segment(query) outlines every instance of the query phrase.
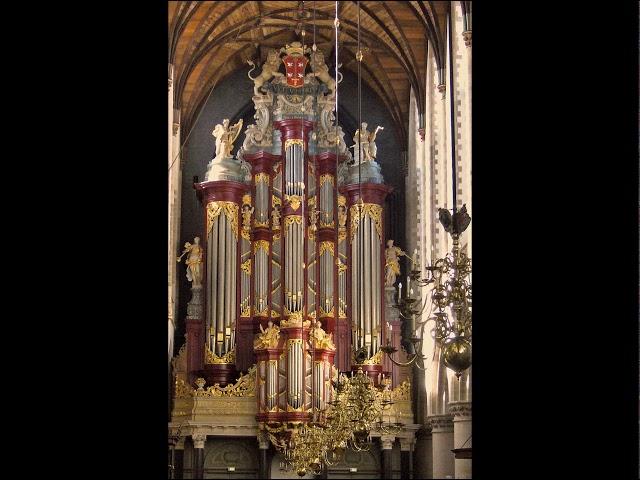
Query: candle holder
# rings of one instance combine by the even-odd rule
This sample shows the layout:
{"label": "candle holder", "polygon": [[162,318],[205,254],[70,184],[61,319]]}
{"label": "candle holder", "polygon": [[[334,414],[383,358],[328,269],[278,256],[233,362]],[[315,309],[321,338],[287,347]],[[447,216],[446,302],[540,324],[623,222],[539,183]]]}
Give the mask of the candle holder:
{"label": "candle holder", "polygon": [[[446,209],[440,209],[440,220],[446,231],[451,234],[453,241],[452,251],[445,256],[425,268],[428,274],[427,278],[421,278],[421,271],[415,268],[415,262],[411,257],[412,268],[407,277],[406,296],[398,295],[398,299],[394,307],[398,309],[400,317],[406,322],[410,322],[411,336],[408,340],[409,345],[407,362],[396,361],[392,355],[398,351],[388,342],[381,349],[395,365],[404,366],[414,365],[421,370],[427,370],[424,361],[426,357],[421,354],[426,323],[435,322],[434,328],[430,332],[435,341],[441,348],[443,361],[447,368],[453,370],[458,378],[471,364],[472,311],[471,260],[459,247],[459,237],[468,226],[471,220],[464,206],[459,212],[454,211],[453,216]],[[412,283],[421,288],[431,286],[431,294],[420,307],[420,301],[413,297]],[[416,321],[417,317],[423,318],[427,304],[432,306],[424,321]],[[402,293],[402,283],[398,290]]]}

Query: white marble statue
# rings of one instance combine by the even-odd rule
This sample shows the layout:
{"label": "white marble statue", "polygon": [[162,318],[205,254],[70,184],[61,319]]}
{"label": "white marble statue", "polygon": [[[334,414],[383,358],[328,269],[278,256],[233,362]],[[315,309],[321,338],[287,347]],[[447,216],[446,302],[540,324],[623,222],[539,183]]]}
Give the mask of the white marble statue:
{"label": "white marble statue", "polygon": [[216,148],[216,154],[213,162],[219,161],[225,158],[231,157],[231,153],[233,149],[233,144],[239,135],[244,121],[241,119],[233,126],[229,126],[229,119],[224,119],[222,124],[217,124],[211,134],[216,138],[215,146]]}
{"label": "white marble statue", "polygon": [[179,263],[185,254],[188,254],[187,258],[185,262],[187,269],[186,275],[188,280],[192,283],[192,287],[201,286],[202,282],[203,274],[202,266],[203,262],[203,250],[200,244],[200,238],[195,236],[193,244],[186,242],[182,254],[176,259]]}
{"label": "white marble statue", "polygon": [[[377,148],[375,142],[378,131],[385,128],[381,126],[376,127],[375,131],[371,132],[366,131],[368,125],[366,122],[362,122],[361,129],[355,131],[353,139],[355,143],[351,148],[354,148],[354,161],[353,165],[357,165],[362,163],[375,161],[377,153]],[[362,157],[359,156],[361,152]]]}
{"label": "white marble statue", "polygon": [[395,283],[396,277],[400,273],[399,256],[406,256],[406,252],[399,248],[393,245],[394,241],[392,238],[387,241],[387,247],[385,250],[385,286],[391,286]]}

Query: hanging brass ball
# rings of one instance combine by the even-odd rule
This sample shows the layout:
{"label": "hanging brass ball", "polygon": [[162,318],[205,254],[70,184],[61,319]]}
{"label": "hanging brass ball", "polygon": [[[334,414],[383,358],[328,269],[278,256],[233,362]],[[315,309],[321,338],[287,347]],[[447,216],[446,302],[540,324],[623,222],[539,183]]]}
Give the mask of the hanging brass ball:
{"label": "hanging brass ball", "polygon": [[471,350],[472,352],[471,342],[465,337],[458,336],[446,341],[443,347],[443,360],[445,365],[456,373],[456,376],[459,377],[463,371],[467,369],[471,364]]}
{"label": "hanging brass ball", "polygon": [[298,476],[303,477],[306,475],[306,470],[304,469],[300,469],[302,470],[298,470],[297,473]]}

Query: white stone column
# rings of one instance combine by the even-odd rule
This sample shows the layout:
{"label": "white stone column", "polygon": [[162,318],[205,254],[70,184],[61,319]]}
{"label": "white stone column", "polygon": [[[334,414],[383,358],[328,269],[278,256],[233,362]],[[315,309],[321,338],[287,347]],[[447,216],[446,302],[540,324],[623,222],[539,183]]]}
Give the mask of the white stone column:
{"label": "white stone column", "polygon": [[[454,416],[453,420],[454,430],[454,449],[465,448],[472,448],[472,413],[471,402],[449,402],[449,411]],[[455,459],[455,479],[468,479],[472,478],[472,459],[458,459]]]}
{"label": "white stone column", "polygon": [[455,471],[454,460],[454,455],[452,451],[454,443],[454,429],[451,415],[439,415],[430,417],[432,432],[433,464],[433,478],[443,479],[448,478],[454,478]]}

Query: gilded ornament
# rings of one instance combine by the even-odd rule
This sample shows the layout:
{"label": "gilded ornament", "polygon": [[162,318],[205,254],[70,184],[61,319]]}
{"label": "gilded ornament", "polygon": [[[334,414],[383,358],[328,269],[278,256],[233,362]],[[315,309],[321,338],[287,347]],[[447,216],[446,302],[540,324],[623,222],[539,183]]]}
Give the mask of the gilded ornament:
{"label": "gilded ornament", "polygon": [[284,218],[284,224],[285,234],[286,236],[286,231],[289,226],[290,225],[294,223],[299,224],[297,225],[302,225],[302,216],[300,215],[289,215]]}
{"label": "gilded ornament", "polygon": [[285,195],[285,201],[289,202],[290,205],[293,210],[296,211],[299,209],[302,201],[301,197],[297,195]]}
{"label": "gilded ornament", "polygon": [[269,251],[269,242],[265,240],[258,240],[253,243],[253,249],[254,255],[260,249],[264,250],[267,255],[268,255]]}
{"label": "gilded ornament", "polygon": [[350,237],[350,241],[352,242],[359,225],[361,219],[368,215],[375,223],[375,227],[379,238],[382,238],[382,208],[380,205],[371,203],[358,203],[350,207],[351,224]]}
{"label": "gilded ornament", "polygon": [[243,205],[246,204],[251,205],[252,203],[252,199],[250,194],[244,194],[242,200]]}
{"label": "gilded ornament", "polygon": [[311,332],[311,336],[313,340],[313,347],[318,348],[329,350],[335,350],[336,348],[333,342],[333,334],[325,332],[319,319],[316,321]]}
{"label": "gilded ornament", "polygon": [[241,317],[249,317],[250,315],[250,306],[247,305],[241,312]]}
{"label": "gilded ornament", "polygon": [[242,263],[241,264],[241,271],[245,273],[246,275],[251,276],[251,259],[249,259]]}
{"label": "gilded ornament", "polygon": [[[195,396],[200,397],[251,397],[255,396],[256,378],[256,365],[253,365],[245,375],[241,375],[237,380],[235,384],[230,384],[225,387],[220,387],[218,383],[216,383],[205,390],[195,392]],[[215,413],[229,413],[228,409],[225,411]],[[232,408],[236,408],[236,404],[228,406]]]}
{"label": "gilded ornament", "polygon": [[280,337],[280,328],[273,324],[272,320],[269,320],[267,329],[264,329],[260,323],[260,328],[261,332],[257,334],[254,343],[254,350],[260,350],[270,348],[276,348]]}
{"label": "gilded ornament", "polygon": [[231,225],[232,230],[236,238],[238,237],[238,216],[239,208],[237,204],[233,202],[221,201],[216,201],[208,203],[207,207],[207,235],[209,235],[213,226],[213,220],[223,211]]}
{"label": "gilded ornament", "polygon": [[268,187],[269,183],[269,176],[268,174],[264,172],[260,172],[260,173],[255,174],[255,184],[257,185],[260,183],[265,183]]}
{"label": "gilded ornament", "polygon": [[320,176],[320,187],[321,187],[325,184],[323,183],[329,182],[333,185],[335,185],[334,183],[334,179],[333,175],[329,174],[324,174]]}
{"label": "gilded ornament", "polygon": [[319,252],[319,256],[322,256],[323,253],[327,251],[332,255],[330,256],[335,256],[334,245],[334,243],[330,241],[324,241],[320,243]]}
{"label": "gilded ornament", "polygon": [[208,345],[205,345],[205,364],[230,364],[235,362],[235,349],[232,349],[222,356],[218,356],[210,350]]}
{"label": "gilded ornament", "polygon": [[187,385],[184,379],[180,379],[176,378],[175,385],[175,390],[174,394],[175,398],[189,398],[194,396],[194,389]]}
{"label": "gilded ornament", "polygon": [[344,263],[338,258],[337,261],[338,269],[338,273],[339,275],[343,273],[347,270],[347,265]]}
{"label": "gilded ornament", "polygon": [[301,139],[288,139],[287,141],[286,139],[284,146],[285,150],[290,146],[295,145],[299,145],[304,148],[304,141]]}
{"label": "gilded ornament", "polygon": [[399,256],[408,256],[402,249],[393,245],[394,241],[392,238],[387,241],[387,247],[385,250],[385,286],[392,286],[395,282],[396,276],[400,274]]}
{"label": "gilded ornament", "polygon": [[409,380],[405,380],[399,385],[391,391],[391,400],[395,401],[404,400],[411,400],[411,384]]}

